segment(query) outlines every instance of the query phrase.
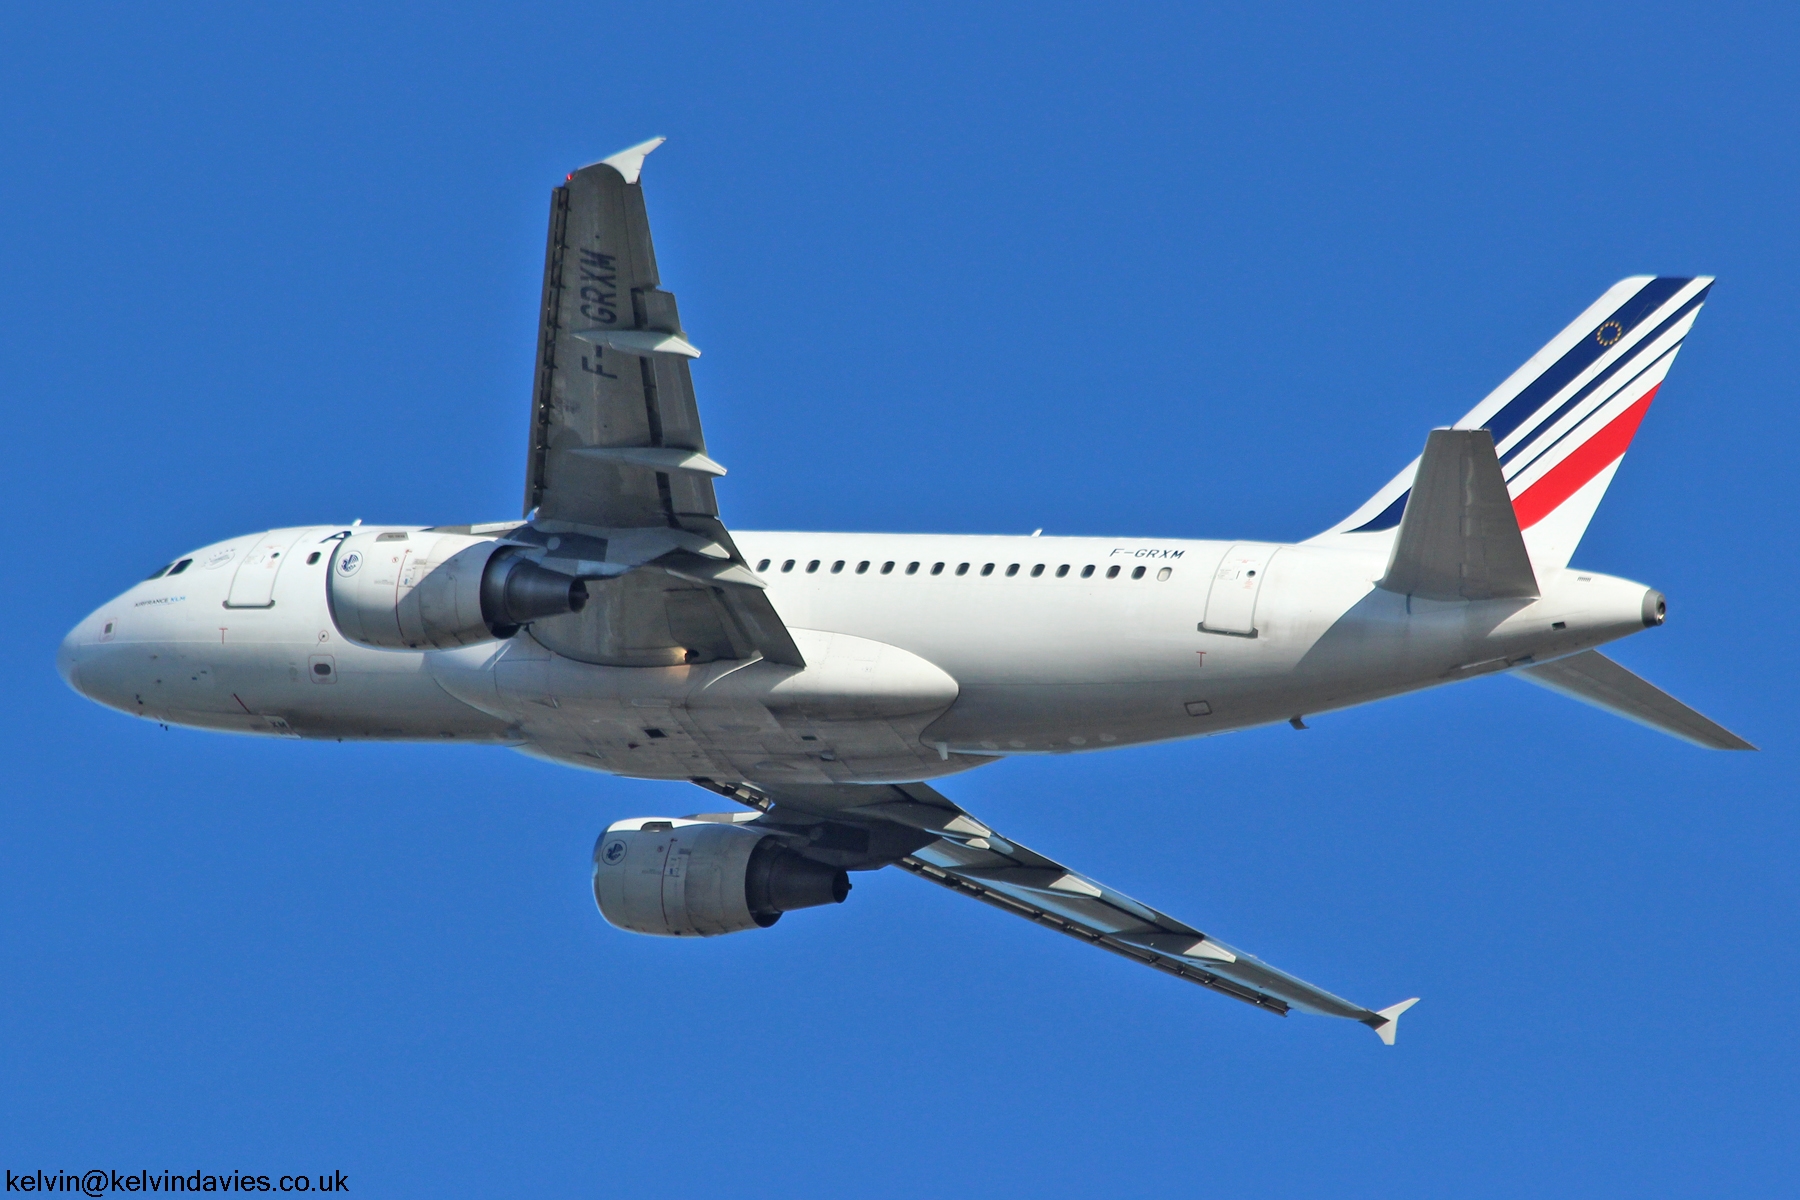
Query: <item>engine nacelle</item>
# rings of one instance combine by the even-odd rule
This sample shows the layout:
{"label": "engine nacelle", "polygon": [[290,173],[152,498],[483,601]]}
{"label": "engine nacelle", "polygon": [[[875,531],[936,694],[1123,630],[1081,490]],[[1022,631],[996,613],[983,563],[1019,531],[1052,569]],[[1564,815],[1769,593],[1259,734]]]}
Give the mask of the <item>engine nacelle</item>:
{"label": "engine nacelle", "polygon": [[367,645],[396,649],[450,648],[511,636],[533,620],[580,611],[588,598],[583,581],[545,569],[521,555],[519,548],[492,538],[424,531],[368,531],[339,541],[328,571],[328,601],[334,621],[346,639]]}
{"label": "engine nacelle", "polygon": [[680,819],[636,818],[613,823],[595,845],[593,885],[597,905],[609,924],[634,932],[663,936],[711,936],[773,925],[785,911],[842,902],[851,888],[846,871],[808,860],[786,848],[779,838],[729,823]]}

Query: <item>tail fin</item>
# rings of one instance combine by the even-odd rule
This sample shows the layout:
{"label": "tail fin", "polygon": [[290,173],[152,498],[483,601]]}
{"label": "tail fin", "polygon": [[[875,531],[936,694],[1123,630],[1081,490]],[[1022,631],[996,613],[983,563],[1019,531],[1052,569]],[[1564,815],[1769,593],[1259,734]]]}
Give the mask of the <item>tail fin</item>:
{"label": "tail fin", "polygon": [[[1487,428],[1491,434],[1533,565],[1541,572],[1566,566],[1711,287],[1712,277],[1636,277],[1616,284],[1456,424],[1457,429]],[[1388,539],[1400,523],[1419,462],[1415,460],[1350,516],[1310,541],[1335,540],[1344,535],[1379,534]]]}

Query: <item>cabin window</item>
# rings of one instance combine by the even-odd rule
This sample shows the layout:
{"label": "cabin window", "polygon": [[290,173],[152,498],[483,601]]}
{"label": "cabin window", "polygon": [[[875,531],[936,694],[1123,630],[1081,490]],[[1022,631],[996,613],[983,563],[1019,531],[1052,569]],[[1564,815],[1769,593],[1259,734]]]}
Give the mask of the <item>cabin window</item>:
{"label": "cabin window", "polygon": [[909,563],[904,572],[908,575],[912,575],[917,573],[921,564],[917,561]]}
{"label": "cabin window", "polygon": [[1011,577],[1016,576],[1020,569],[1020,564],[1015,563],[1009,565],[1006,571],[1006,576]]}
{"label": "cabin window", "polygon": [[1158,581],[1166,581],[1172,576],[1172,568],[1168,567],[1162,567],[1159,571],[1156,577]]}
{"label": "cabin window", "polygon": [[1065,577],[1071,569],[1069,564],[1063,564],[1058,567],[1055,573],[1057,578]]}
{"label": "cabin window", "polygon": [[756,568],[758,572],[766,571],[770,564],[770,560],[766,558],[760,560]]}
{"label": "cabin window", "polygon": [[856,570],[857,575],[866,573],[871,565],[869,561],[865,560],[858,563]]}
{"label": "cabin window", "polygon": [[831,573],[841,573],[845,565],[845,560],[836,560],[831,567]]}
{"label": "cabin window", "polygon": [[1140,565],[1134,569],[1130,577],[1135,580],[1142,579],[1146,573],[1146,568]]}
{"label": "cabin window", "polygon": [[1106,578],[1111,579],[1115,578],[1119,575],[1121,568],[1117,565],[1110,566],[1106,573]]}
{"label": "cabin window", "polygon": [[956,575],[961,576],[966,575],[971,565],[965,562],[958,565],[955,571]]}
{"label": "cabin window", "polygon": [[896,565],[894,561],[886,561],[880,569],[880,573],[886,575],[891,573]]}
{"label": "cabin window", "polygon": [[933,565],[929,574],[936,576],[942,573],[946,564],[942,562],[938,562]]}
{"label": "cabin window", "polygon": [[810,560],[805,569],[806,573],[815,573],[821,565],[820,560]]}
{"label": "cabin window", "polygon": [[780,568],[782,572],[788,572],[792,571],[795,565],[795,560],[789,559],[791,560],[785,560]]}
{"label": "cabin window", "polygon": [[981,570],[981,575],[988,576],[992,574],[995,568],[995,564],[991,563],[986,563]]}
{"label": "cabin window", "polygon": [[1081,572],[1081,578],[1090,578],[1094,573],[1096,568],[1092,565],[1085,565]]}
{"label": "cabin window", "polygon": [[184,558],[175,564],[167,573],[171,576],[178,575],[184,572],[193,562],[193,558]]}
{"label": "cabin window", "polygon": [[1033,567],[1030,575],[1034,578],[1041,576],[1045,570],[1045,564],[1038,564]]}
{"label": "cabin window", "polygon": [[158,568],[145,578],[145,582],[161,577],[168,572],[173,564],[165,564]]}
{"label": "cabin window", "polygon": [[309,554],[306,560],[306,565],[313,565],[317,563],[321,557],[321,552],[315,551]]}

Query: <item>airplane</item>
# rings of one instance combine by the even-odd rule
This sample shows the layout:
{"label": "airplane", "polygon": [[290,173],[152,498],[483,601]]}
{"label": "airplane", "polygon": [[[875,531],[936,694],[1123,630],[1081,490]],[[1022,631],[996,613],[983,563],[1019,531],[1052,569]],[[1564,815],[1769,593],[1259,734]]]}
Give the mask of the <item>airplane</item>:
{"label": "airplane", "polygon": [[489,743],[592,771],[694,784],[740,805],[738,811],[614,821],[595,842],[592,883],[598,911],[615,927],[652,936],[705,937],[772,926],[786,912],[844,901],[851,873],[888,866],[1278,1015],[1296,1010],[1360,1021],[1390,1045],[1411,999],[1376,1010],[1341,998],[1000,834],[928,782],[1014,755],[1083,752],[1243,730],[1503,671],[1711,749],[1755,748],[1601,654],[1596,647],[1665,622],[1665,596],[1644,585],[1567,565],[1714,282],[1708,277],[1630,277],[1613,286],[1454,425],[1429,432],[1422,453],[1345,519],[1305,541],[727,531],[689,373],[696,350],[658,273],[639,176],[659,137],[574,171],[552,194],[521,519],[460,526],[329,524],[256,532],[183,553],[79,622],[60,645],[57,668],[70,687],[101,704],[160,723],[279,737]]}

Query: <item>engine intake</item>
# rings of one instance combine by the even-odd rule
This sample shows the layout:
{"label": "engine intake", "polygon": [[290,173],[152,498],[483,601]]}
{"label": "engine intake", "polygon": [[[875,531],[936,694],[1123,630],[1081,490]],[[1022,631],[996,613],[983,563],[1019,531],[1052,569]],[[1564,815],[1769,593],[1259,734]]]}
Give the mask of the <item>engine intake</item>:
{"label": "engine intake", "polygon": [[638,818],[612,824],[595,844],[593,885],[596,902],[604,918],[615,927],[656,936],[712,936],[774,925],[785,911],[843,902],[851,888],[845,871],[801,857],[767,834],[723,822]]}
{"label": "engine intake", "polygon": [[521,627],[542,618],[580,611],[588,599],[584,581],[549,570],[523,557],[519,548],[494,539],[458,534],[390,530],[360,532],[342,540],[334,551],[328,574],[327,595],[333,619],[344,637],[362,644],[395,649],[452,648],[515,635]]}

